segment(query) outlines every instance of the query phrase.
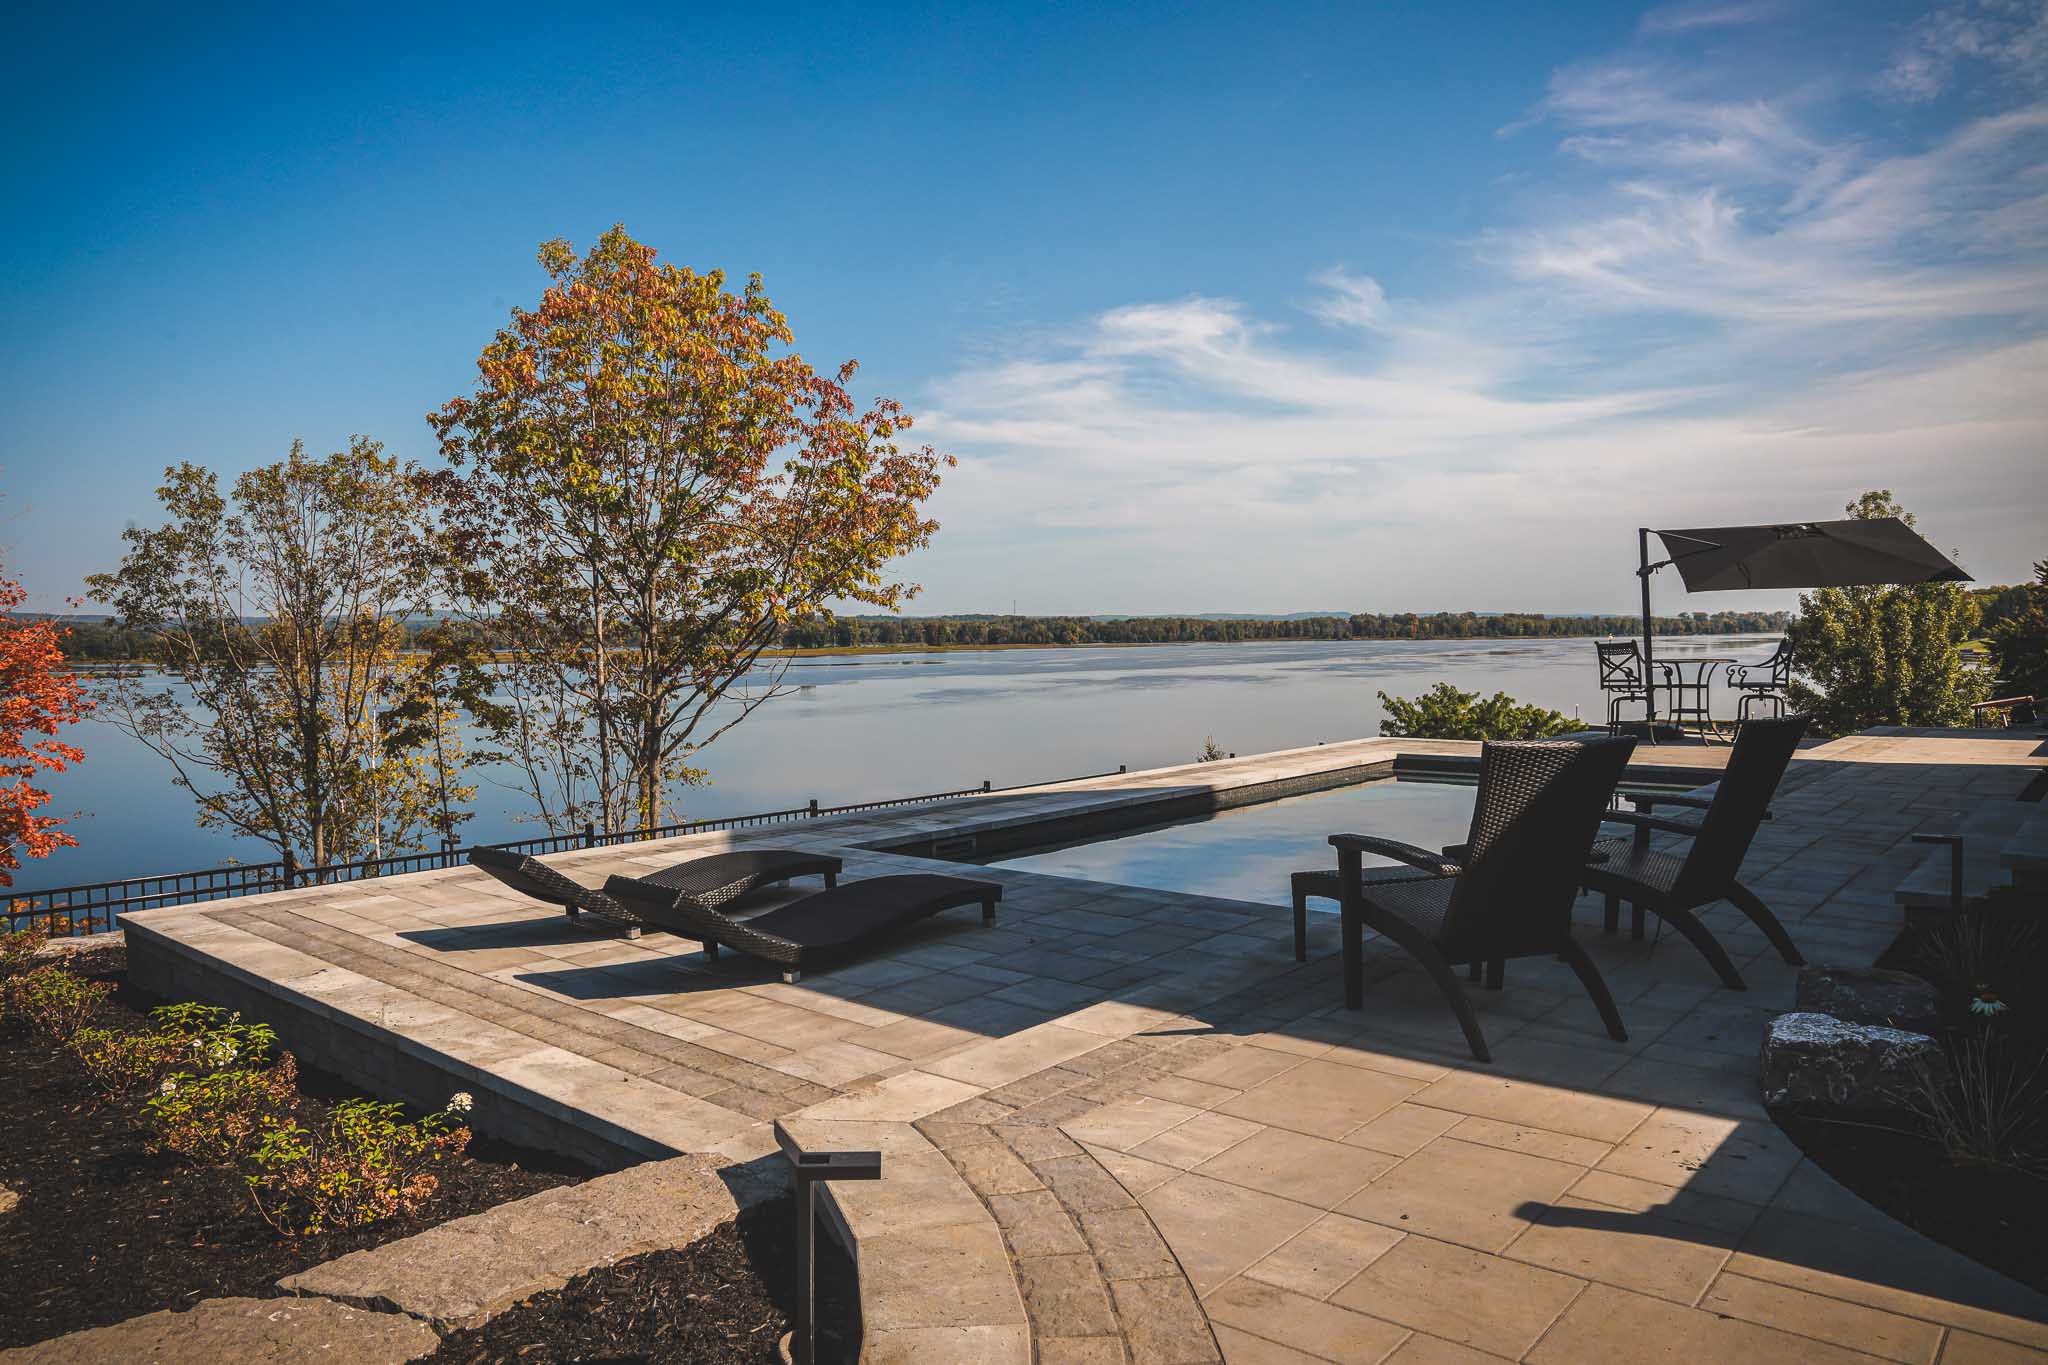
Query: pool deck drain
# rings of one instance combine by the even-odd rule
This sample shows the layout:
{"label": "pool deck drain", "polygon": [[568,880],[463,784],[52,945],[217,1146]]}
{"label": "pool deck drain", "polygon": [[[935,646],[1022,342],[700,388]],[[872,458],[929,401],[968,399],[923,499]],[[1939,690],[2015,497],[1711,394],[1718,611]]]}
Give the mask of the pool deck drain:
{"label": "pool deck drain", "polygon": [[[1504,991],[1474,993],[1497,1063],[1474,1065],[1426,979],[1371,942],[1367,1009],[1342,1011],[1334,918],[1315,916],[1308,964],[1294,962],[1286,909],[982,867],[1006,892],[994,929],[967,912],[939,917],[887,948],[792,986],[731,953],[710,964],[692,942],[653,932],[633,943],[593,933],[467,869],[317,888],[126,916],[133,972],[159,994],[224,1001],[269,1018],[309,1061],[378,1091],[435,1107],[455,1088],[474,1093],[480,1127],[610,1166],[687,1151],[772,1171],[775,1118],[818,1146],[884,1149],[885,1180],[831,1189],[827,1202],[859,1266],[868,1360],[1031,1361],[1634,1359],[1652,1341],[1692,1359],[1944,1361],[2048,1358],[2048,1301],[1914,1235],[1841,1190],[1798,1154],[1757,1106],[1754,1059],[1762,1021],[1789,1004],[1793,975],[1733,910],[1705,914],[1752,986],[1728,993],[1686,944],[1603,937],[1589,897],[1580,931],[1621,1003],[1632,1041],[1611,1043],[1565,968],[1518,961]],[[1867,964],[1897,932],[1893,887],[1924,849],[1906,840],[2015,795],[2040,763],[2035,740],[1972,735],[1860,735],[1801,753],[1745,870],[1813,960]],[[587,883],[739,844],[838,850],[849,878],[933,867],[903,849],[1015,847],[1051,828],[1064,836],[1383,771],[1398,753],[1468,760],[1476,745],[1368,740],[549,859]],[[1642,746],[1637,765],[1698,773],[1727,751]]]}

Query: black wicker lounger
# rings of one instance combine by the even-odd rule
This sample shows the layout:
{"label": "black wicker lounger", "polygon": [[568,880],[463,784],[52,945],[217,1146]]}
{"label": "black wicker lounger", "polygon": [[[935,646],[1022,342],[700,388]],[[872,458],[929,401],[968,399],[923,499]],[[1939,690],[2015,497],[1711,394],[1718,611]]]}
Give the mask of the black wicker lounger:
{"label": "black wicker lounger", "polygon": [[934,874],[909,874],[872,878],[808,896],[741,921],[690,895],[645,879],[611,876],[605,884],[605,895],[628,905],[644,922],[701,942],[707,957],[715,958],[721,945],[780,964],[785,982],[794,982],[819,959],[895,933],[913,923],[953,907],[980,903],[984,925],[992,923],[1003,889],[997,884]]}
{"label": "black wicker lounger", "polygon": [[[652,874],[641,880],[690,896],[709,907],[725,904],[762,886],[806,875],[822,875],[828,889],[834,887],[843,862],[837,857],[790,850],[750,849],[719,853],[686,861]],[[585,911],[626,928],[628,938],[638,938],[644,917],[612,897],[569,878],[535,858],[496,849],[480,848],[470,851],[469,862],[509,886],[539,900],[563,906],[572,920]]]}

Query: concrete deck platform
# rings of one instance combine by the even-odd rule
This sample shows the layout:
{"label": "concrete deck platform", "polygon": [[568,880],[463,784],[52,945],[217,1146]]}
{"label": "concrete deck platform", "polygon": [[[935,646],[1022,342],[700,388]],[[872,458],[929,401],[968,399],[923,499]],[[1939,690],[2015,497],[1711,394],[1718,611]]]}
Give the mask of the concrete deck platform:
{"label": "concrete deck platform", "polygon": [[[860,1266],[868,1358],[881,1361],[1374,1361],[1682,1359],[1973,1361],[2048,1358],[2048,1302],[1892,1224],[1807,1163],[1757,1106],[1755,1058],[1763,1020],[1789,1005],[1793,974],[1734,911],[1707,912],[1751,989],[1726,992],[1683,939],[1604,937],[1589,898],[1581,931],[1621,1004],[1631,1041],[1611,1043],[1567,968],[1515,962],[1504,991],[1474,993],[1497,1063],[1475,1065],[1432,987],[1397,954],[1370,943],[1367,1009],[1341,1010],[1335,921],[1312,926],[1310,962],[1296,964],[1285,909],[996,869],[973,869],[1006,889],[994,929],[970,909],[939,917],[886,949],[786,986],[765,967],[654,932],[633,943],[592,933],[476,873],[449,871],[128,916],[132,969],[152,990],[236,1004],[270,1019],[308,1060],[381,1092],[436,1106],[455,1088],[473,1092],[479,1126],[610,1166],[686,1150],[767,1162],[777,1117],[814,1145],[884,1149],[885,1180],[835,1189],[831,1204]],[[2015,797],[2040,763],[2032,741],[1971,734],[1859,736],[1802,753],[1745,871],[1812,960],[1867,964],[1898,931],[1894,886],[1925,850],[1906,838]],[[1387,773],[1398,753],[1454,763],[1477,746],[1372,740],[551,859],[587,883],[745,842],[837,850],[857,877],[1228,805]],[[1642,773],[1704,781],[1725,749],[1641,748]]]}

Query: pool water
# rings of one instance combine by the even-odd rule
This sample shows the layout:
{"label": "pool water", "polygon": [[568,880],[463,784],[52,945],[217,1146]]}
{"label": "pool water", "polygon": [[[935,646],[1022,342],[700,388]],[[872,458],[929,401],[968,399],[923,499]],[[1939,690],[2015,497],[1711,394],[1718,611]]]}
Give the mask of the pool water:
{"label": "pool water", "polygon": [[[1267,904],[1290,905],[1289,875],[1300,869],[1336,866],[1336,853],[1326,842],[1329,833],[1350,832],[1393,838],[1432,849],[1464,840],[1471,818],[1476,786],[1448,780],[1387,779],[1237,808],[1211,817],[1145,829],[1069,847],[1000,859],[996,865],[1037,873]],[[1368,856],[1367,866],[1391,861]]]}

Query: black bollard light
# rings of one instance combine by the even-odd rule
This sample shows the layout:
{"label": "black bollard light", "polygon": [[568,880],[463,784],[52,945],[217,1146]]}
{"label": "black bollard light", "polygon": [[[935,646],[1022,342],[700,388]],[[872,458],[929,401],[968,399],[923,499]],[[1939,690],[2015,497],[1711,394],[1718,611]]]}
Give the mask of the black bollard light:
{"label": "black bollard light", "polygon": [[881,1155],[880,1151],[805,1152],[778,1119],[773,1130],[782,1151],[790,1162],[795,1180],[797,1231],[797,1304],[794,1328],[786,1339],[785,1358],[797,1365],[815,1365],[815,1216],[814,1187],[820,1181],[881,1179]]}

